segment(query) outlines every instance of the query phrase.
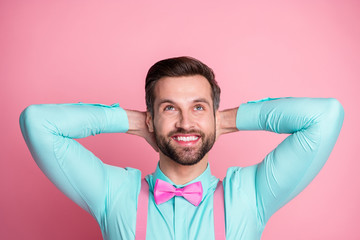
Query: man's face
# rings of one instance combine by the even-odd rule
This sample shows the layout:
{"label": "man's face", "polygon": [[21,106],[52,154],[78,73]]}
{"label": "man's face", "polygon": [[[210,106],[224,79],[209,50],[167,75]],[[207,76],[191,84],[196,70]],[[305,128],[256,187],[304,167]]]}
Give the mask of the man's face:
{"label": "man's face", "polygon": [[149,126],[149,130],[154,132],[157,144],[161,152],[168,157],[178,163],[184,165],[192,165],[198,163],[207,153],[212,147],[215,141],[215,132],[216,126],[213,108],[213,101],[211,95],[211,87],[207,79],[200,75],[180,77],[166,77],[162,78],[156,83],[154,91],[155,95],[154,108],[154,118],[148,121]]}

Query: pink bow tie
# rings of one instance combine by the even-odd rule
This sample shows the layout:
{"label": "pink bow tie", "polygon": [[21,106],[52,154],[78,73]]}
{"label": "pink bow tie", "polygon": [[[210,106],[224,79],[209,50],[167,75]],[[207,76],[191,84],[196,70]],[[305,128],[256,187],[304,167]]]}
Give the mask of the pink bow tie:
{"label": "pink bow tie", "polygon": [[188,185],[182,188],[176,188],[170,184],[162,180],[158,179],[157,179],[155,184],[154,191],[154,197],[156,204],[160,204],[165,202],[175,196],[181,196],[194,205],[197,206],[199,205],[202,199],[203,189],[200,181]]}

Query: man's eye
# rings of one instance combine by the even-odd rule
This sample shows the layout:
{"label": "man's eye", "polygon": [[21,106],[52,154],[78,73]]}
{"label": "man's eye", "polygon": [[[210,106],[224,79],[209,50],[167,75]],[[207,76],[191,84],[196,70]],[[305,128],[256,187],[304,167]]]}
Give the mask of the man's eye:
{"label": "man's eye", "polygon": [[170,111],[174,110],[174,107],[172,106],[166,106],[164,109],[164,111]]}
{"label": "man's eye", "polygon": [[199,105],[197,105],[197,107],[196,105],[194,109],[198,111],[204,110],[203,106]]}

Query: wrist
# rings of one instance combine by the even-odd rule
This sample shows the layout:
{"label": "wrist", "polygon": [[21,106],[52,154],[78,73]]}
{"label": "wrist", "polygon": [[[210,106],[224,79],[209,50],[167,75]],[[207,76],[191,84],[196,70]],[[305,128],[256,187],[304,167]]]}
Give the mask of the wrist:
{"label": "wrist", "polygon": [[145,123],[146,117],[146,112],[143,112],[135,110],[127,110],[128,109],[125,110],[128,117],[129,126],[129,130],[127,132],[128,134],[132,134],[136,135],[141,136],[145,129],[147,132],[147,127]]}
{"label": "wrist", "polygon": [[232,108],[234,109],[228,109],[218,112],[219,130],[219,135],[233,132],[238,131],[238,129],[236,127],[237,108]]}

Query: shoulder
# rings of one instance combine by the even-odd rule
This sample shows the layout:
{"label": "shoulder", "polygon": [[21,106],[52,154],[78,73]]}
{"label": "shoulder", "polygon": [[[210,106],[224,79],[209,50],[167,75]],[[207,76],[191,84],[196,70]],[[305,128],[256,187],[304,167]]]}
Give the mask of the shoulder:
{"label": "shoulder", "polygon": [[121,188],[126,189],[133,189],[139,187],[140,183],[141,175],[141,171],[138,169],[133,168],[129,167],[123,168],[111,165],[105,164],[104,165],[104,169],[105,168],[107,173],[106,176],[106,180],[108,183],[109,190],[112,189],[116,188],[117,189]]}
{"label": "shoulder", "polygon": [[251,165],[253,166],[243,167],[232,167],[228,168],[226,175],[226,177],[224,179],[224,183],[241,186],[242,185],[245,183],[249,184],[249,180],[251,182],[254,178],[257,170],[257,166],[259,165]]}
{"label": "shoulder", "polygon": [[224,189],[226,195],[228,199],[232,201],[237,199],[243,201],[241,202],[246,202],[247,205],[253,205],[256,201],[256,177],[257,165],[254,165],[246,167],[232,167],[228,168],[226,176],[223,181]]}

